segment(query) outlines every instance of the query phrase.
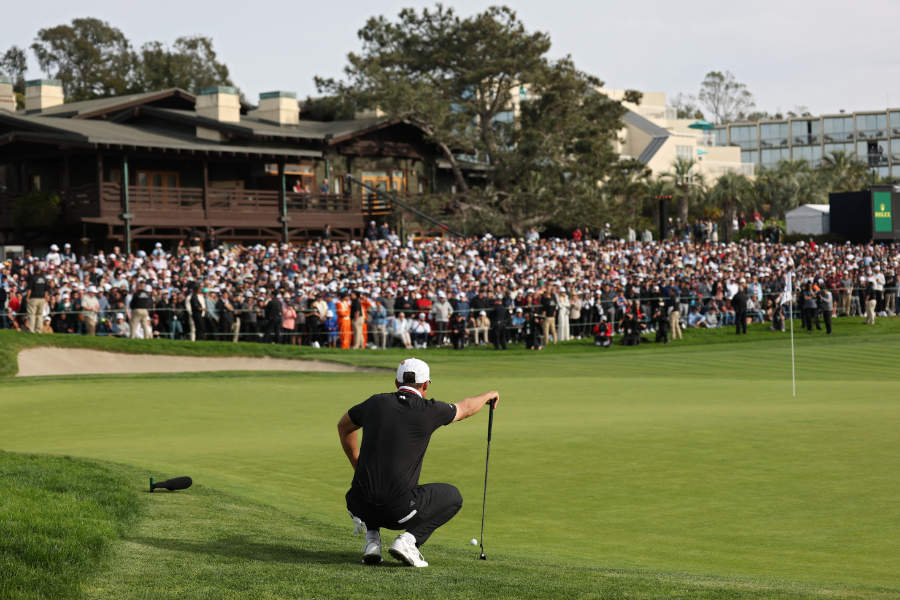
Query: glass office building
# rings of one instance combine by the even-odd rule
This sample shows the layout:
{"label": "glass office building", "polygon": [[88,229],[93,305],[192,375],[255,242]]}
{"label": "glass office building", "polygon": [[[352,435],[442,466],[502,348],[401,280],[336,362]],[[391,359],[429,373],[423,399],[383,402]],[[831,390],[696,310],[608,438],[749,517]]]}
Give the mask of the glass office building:
{"label": "glass office building", "polygon": [[715,129],[715,145],[733,145],[741,147],[742,162],[753,163],[760,168],[774,168],[780,160],[805,160],[815,167],[820,165],[824,156],[839,151],[854,155],[860,160],[866,163],[880,176],[891,176],[900,178],[900,110],[888,110],[877,112],[863,112],[815,117],[797,117],[784,120],[752,123],[735,123]]}

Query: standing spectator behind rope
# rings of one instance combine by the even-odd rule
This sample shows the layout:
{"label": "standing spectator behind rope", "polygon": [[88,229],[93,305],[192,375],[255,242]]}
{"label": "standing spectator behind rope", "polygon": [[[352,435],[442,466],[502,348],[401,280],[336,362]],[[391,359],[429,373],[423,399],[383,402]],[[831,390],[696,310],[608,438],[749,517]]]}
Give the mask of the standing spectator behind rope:
{"label": "standing spectator behind rope", "polygon": [[877,299],[874,283],[871,277],[867,279],[864,295],[866,315],[865,324],[868,325],[874,325],[875,323]]}
{"label": "standing spectator behind rope", "polygon": [[747,316],[748,297],[744,280],[741,280],[736,294],[731,298],[731,304],[735,313],[735,327],[737,335],[746,334]]}
{"label": "standing spectator behind rope", "polygon": [[885,291],[885,310],[888,315],[893,316],[896,314],[896,298],[898,290],[898,280],[894,271],[889,271],[886,276]]}
{"label": "standing spectator behind rope", "polygon": [[283,306],[281,300],[281,296],[273,290],[269,292],[269,299],[265,306],[264,316],[265,320],[265,329],[264,342],[276,344],[280,343],[283,313]]}
{"label": "standing spectator behind rope", "polygon": [[449,328],[450,316],[454,309],[448,300],[444,291],[438,291],[438,300],[431,306],[431,315],[435,322],[435,328],[437,333],[436,340],[436,345],[443,345],[447,343],[447,336],[449,332]]}
{"label": "standing spectator behind rope", "polygon": [[876,265],[874,268],[874,274],[870,268],[868,275],[872,285],[876,302],[876,309],[875,309],[877,316],[886,316],[884,305],[884,298],[885,278],[880,270],[880,266]]}
{"label": "standing spectator behind rope", "polygon": [[495,299],[491,309],[491,318],[493,343],[495,350],[501,349],[506,350],[507,346],[506,333],[508,317],[508,309],[504,306],[502,297],[498,296]]}
{"label": "standing spectator behind rope", "polygon": [[33,273],[29,278],[27,284],[26,300],[27,312],[27,326],[29,331],[36,334],[42,331],[44,313],[46,302],[46,295],[49,289],[49,281],[44,271],[44,264],[39,262]]}
{"label": "standing spectator behind rope", "polygon": [[826,329],[826,334],[830,335],[832,332],[832,318],[834,307],[832,292],[827,287],[823,287],[818,294],[818,301],[819,307],[822,313]]}
{"label": "standing spectator behind rope", "polygon": [[189,338],[192,342],[198,339],[205,339],[204,321],[206,308],[205,302],[199,291],[199,286],[194,284],[190,297],[186,300],[185,305],[189,315],[189,323],[190,327]]}
{"label": "standing spectator behind rope", "polygon": [[558,337],[556,325],[558,306],[556,298],[556,291],[549,286],[545,286],[543,294],[541,298],[541,308],[543,317],[542,330],[544,346],[549,345],[549,341],[551,334],[555,345],[558,341]]}
{"label": "standing spectator behind rope", "polygon": [[95,336],[99,312],[100,310],[100,304],[97,298],[97,288],[92,285],[87,288],[87,293],[82,301],[82,321],[84,324],[87,336]]}
{"label": "standing spectator behind rope", "polygon": [[561,341],[567,341],[571,338],[569,326],[570,314],[570,308],[571,304],[565,288],[561,288],[556,296],[556,299],[558,308],[557,325],[558,339]]}
{"label": "standing spectator behind rope", "polygon": [[666,302],[666,309],[667,309],[672,340],[678,339],[682,339],[682,334],[680,320],[680,299],[678,295],[678,288],[672,283],[669,287],[669,296]]}
{"label": "standing spectator behind rope", "polygon": [[373,334],[373,341],[377,348],[384,349],[387,345],[387,312],[384,306],[380,301],[376,300],[370,312]]}
{"label": "standing spectator behind rope", "polygon": [[153,288],[147,284],[144,288],[140,288],[132,297],[130,304],[131,313],[130,336],[133,339],[138,336],[138,329],[141,328],[144,334],[144,339],[153,339],[152,328],[150,322],[149,312],[153,305],[151,294]]}
{"label": "standing spectator behind rope", "polygon": [[808,332],[812,331],[814,321],[817,330],[821,328],[818,321],[817,310],[818,307],[816,295],[812,288],[812,282],[807,282],[803,287],[800,296],[800,303],[802,311],[802,326],[806,328]]}
{"label": "standing spectator behind rope", "polygon": [[358,290],[355,290],[350,292],[350,316],[353,334],[352,349],[361,349],[365,348],[365,337],[363,331],[366,315]]}

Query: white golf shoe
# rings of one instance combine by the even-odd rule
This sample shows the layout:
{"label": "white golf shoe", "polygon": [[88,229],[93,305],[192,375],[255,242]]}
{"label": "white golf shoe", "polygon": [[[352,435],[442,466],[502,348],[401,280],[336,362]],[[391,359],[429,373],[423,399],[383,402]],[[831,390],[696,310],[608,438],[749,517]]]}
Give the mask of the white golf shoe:
{"label": "white golf shoe", "polygon": [[396,538],[389,549],[389,553],[398,560],[410,566],[417,567],[427,567],[428,565],[415,543],[415,538],[407,532],[405,532]]}
{"label": "white golf shoe", "polygon": [[363,555],[362,562],[365,564],[374,565],[382,563],[381,542],[380,533],[377,531],[367,531],[366,536],[366,541],[362,549]]}

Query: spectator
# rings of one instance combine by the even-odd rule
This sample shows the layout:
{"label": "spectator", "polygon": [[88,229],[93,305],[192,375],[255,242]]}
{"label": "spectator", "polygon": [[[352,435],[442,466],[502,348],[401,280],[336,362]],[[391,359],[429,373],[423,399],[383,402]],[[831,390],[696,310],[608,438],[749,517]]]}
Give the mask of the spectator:
{"label": "spectator", "polygon": [[296,325],[297,316],[297,312],[288,302],[284,302],[282,310],[282,316],[281,323],[282,329],[281,333],[282,339],[282,343],[292,344]]}
{"label": "spectator", "polygon": [[130,329],[125,320],[125,315],[122,313],[116,313],[114,322],[111,329],[111,334],[116,337],[125,338],[130,337]]}
{"label": "spectator", "polygon": [[410,333],[410,322],[405,318],[405,313],[401,311],[394,317],[390,318],[389,323],[389,329],[392,340],[398,341],[407,349],[412,348],[412,343]]}
{"label": "spectator", "polygon": [[446,337],[449,333],[449,328],[450,316],[453,312],[453,308],[449,302],[444,291],[439,291],[437,295],[439,299],[432,305],[430,314],[435,323],[437,345],[443,345],[447,343]]}
{"label": "spectator", "polygon": [[100,309],[100,304],[97,298],[97,288],[92,285],[88,287],[86,296],[82,301],[81,319],[85,326],[85,333],[90,336],[95,336]]}
{"label": "spectator", "polygon": [[430,324],[426,321],[426,317],[425,313],[419,313],[417,320],[411,324],[409,329],[414,348],[423,349],[427,347],[428,343],[428,338],[431,332]]}
{"label": "spectator", "polygon": [[46,296],[49,289],[49,281],[45,273],[43,264],[39,263],[34,272],[28,280],[25,298],[27,307],[28,330],[36,334],[42,332],[43,318],[46,305]]}
{"label": "spectator", "polygon": [[460,350],[465,347],[467,336],[467,331],[466,318],[461,312],[455,312],[451,318],[449,326],[452,344],[455,350]]}
{"label": "spectator", "polygon": [[486,311],[481,310],[476,317],[473,317],[473,322],[471,327],[473,334],[473,342],[476,346],[488,343],[488,331],[490,327],[490,320],[488,319]]}

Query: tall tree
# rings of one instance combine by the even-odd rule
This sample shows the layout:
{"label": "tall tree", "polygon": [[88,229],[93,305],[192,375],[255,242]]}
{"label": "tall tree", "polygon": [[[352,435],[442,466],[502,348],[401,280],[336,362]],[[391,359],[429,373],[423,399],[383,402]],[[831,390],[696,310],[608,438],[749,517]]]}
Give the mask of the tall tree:
{"label": "tall tree", "polygon": [[[577,70],[568,58],[553,62],[545,58],[551,43],[546,33],[528,31],[509,7],[493,7],[465,19],[439,4],[433,9],[403,9],[394,23],[382,16],[370,18],[358,34],[363,44],[361,54],[349,53],[344,81],[316,78],[319,91],[340,97],[344,103],[363,108],[380,108],[392,117],[409,119],[417,123],[440,151],[452,171],[460,195],[456,205],[459,210],[477,214],[481,222],[497,218],[506,230],[515,234],[564,214],[583,190],[589,198],[597,198],[597,183],[615,159],[611,146],[625,110],[619,104],[594,91],[601,82]],[[464,172],[465,162],[479,162],[487,179],[483,188],[472,192]]]}
{"label": "tall tree", "polygon": [[135,55],[129,42],[121,31],[104,21],[94,18],[76,18],[69,24],[39,30],[32,48],[42,71],[47,75],[61,81],[67,99],[74,101],[121,94],[132,91],[132,72],[135,60]]}
{"label": "tall tree", "polygon": [[226,65],[218,60],[211,38],[201,36],[177,38],[171,48],[158,41],[149,42],[142,45],[135,69],[135,87],[145,91],[176,87],[191,91],[195,91],[213,85],[233,85]]}
{"label": "tall tree", "polygon": [[704,115],[702,111],[699,107],[697,98],[692,95],[679,93],[670,100],[670,107],[676,111],[676,118],[681,119],[703,119]]}
{"label": "tall tree", "polygon": [[700,91],[698,96],[700,103],[704,106],[715,123],[720,125],[735,120],[740,114],[744,114],[756,105],[751,93],[745,84],[738,82],[732,72],[709,71],[701,83]]}
{"label": "tall tree", "polygon": [[475,16],[462,19],[451,9],[438,4],[433,10],[426,8],[419,14],[413,9],[403,9],[394,23],[382,16],[370,18],[357,35],[364,45],[360,54],[350,53],[345,71],[346,81],[316,78],[319,91],[351,98],[357,107],[381,108],[391,116],[414,119],[423,127],[451,165],[459,190],[469,190],[457,160],[458,151],[463,149],[489,163],[490,153],[498,147],[498,135],[506,131],[495,126],[497,114],[508,111],[513,92],[517,92],[523,83],[542,79],[547,65],[544,55],[550,48],[550,39],[545,33],[528,33],[513,11],[504,7],[493,7]]}
{"label": "tall tree", "polygon": [[634,159],[620,161],[613,166],[611,175],[605,183],[604,189],[612,200],[609,213],[617,216],[626,225],[637,226],[643,212],[644,202],[648,195],[648,185],[652,172],[646,165]]}
{"label": "tall tree", "polygon": [[751,182],[746,176],[738,172],[729,171],[720,176],[711,190],[711,195],[717,205],[721,208],[725,223],[725,241],[731,241],[731,225],[738,210],[746,210],[752,205],[753,199]]}
{"label": "tall tree", "polygon": [[14,92],[17,99],[17,103],[20,108],[24,106],[25,74],[27,70],[27,58],[25,50],[17,46],[13,45],[0,57],[0,73],[10,77],[13,81]]}

